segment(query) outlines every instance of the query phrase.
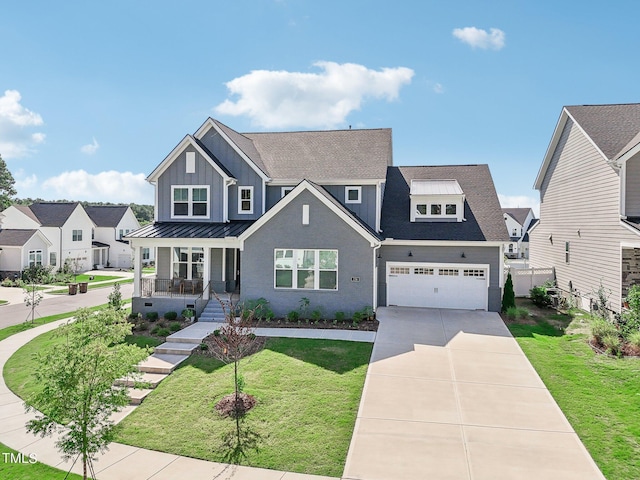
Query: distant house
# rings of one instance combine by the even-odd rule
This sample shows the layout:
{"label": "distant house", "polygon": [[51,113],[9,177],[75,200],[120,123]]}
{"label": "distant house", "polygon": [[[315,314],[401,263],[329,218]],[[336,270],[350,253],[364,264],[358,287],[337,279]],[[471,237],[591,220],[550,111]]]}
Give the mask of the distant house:
{"label": "distant house", "polygon": [[534,186],[540,193],[540,221],[530,230],[530,262],[533,267],[554,267],[559,288],[574,295],[583,308],[588,308],[601,284],[609,297],[611,309],[619,312],[630,286],[640,282],[640,104],[567,106],[563,108]]}
{"label": "distant house", "polygon": [[529,230],[536,222],[532,208],[503,208],[502,211],[506,226],[510,237],[510,241],[504,245],[505,256],[510,259],[521,258],[529,259]]}
{"label": "distant house", "polygon": [[[133,264],[133,252],[128,241],[124,239],[125,235],[141,227],[130,206],[114,205],[85,206],[87,213],[95,225],[92,238],[93,256],[93,263],[98,269],[107,266],[129,269]],[[141,251],[143,263],[147,264],[154,261],[154,251],[148,248]]]}
{"label": "distant house", "polygon": [[49,250],[52,246],[51,242],[37,229],[0,229],[0,278],[12,277],[19,277],[24,268],[34,265],[45,265],[49,254]]}
{"label": "distant house", "polygon": [[[503,280],[503,244],[508,238],[491,175],[486,164],[442,167],[393,167],[391,129],[248,133],[242,134],[209,117],[194,135],[186,135],[146,179],[155,187],[155,222],[125,236],[133,246],[136,258],[132,309],[136,312],[174,310],[193,305],[200,312],[215,293],[238,292],[241,300],[264,298],[278,317],[299,308],[303,298],[331,318],[338,310],[348,315],[367,306],[391,305],[499,310]],[[156,278],[142,278],[141,249],[156,249]]]}

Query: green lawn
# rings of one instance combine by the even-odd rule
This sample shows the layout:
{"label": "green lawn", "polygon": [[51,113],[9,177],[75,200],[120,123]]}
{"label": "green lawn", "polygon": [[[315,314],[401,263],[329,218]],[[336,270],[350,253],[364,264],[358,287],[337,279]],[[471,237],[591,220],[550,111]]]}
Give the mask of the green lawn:
{"label": "green lawn", "polygon": [[[546,317],[538,317],[536,325],[511,324],[509,328],[516,339],[605,476],[609,479],[640,479],[640,379],[640,358],[615,359],[595,354],[586,342],[586,334],[566,334],[560,323],[562,319],[550,315],[549,319],[556,327],[548,323]],[[581,319],[577,319],[565,331],[572,332]]]}
{"label": "green lawn", "polygon": [[[120,284],[120,285],[124,284],[133,283],[133,279],[124,277],[113,277],[115,278],[119,278],[119,280],[113,281],[106,283],[98,283],[100,284],[91,283],[87,286],[89,290],[100,288],[111,287],[116,283]],[[68,287],[63,289],[50,290],[45,293],[51,294],[68,294]]]}
{"label": "green lawn", "polygon": [[[72,473],[67,476],[67,472],[36,462],[35,464],[23,463],[17,463],[11,462],[11,456],[2,454],[16,454],[16,452],[0,442],[0,478],[9,480],[45,480],[54,479],[81,480],[83,477]],[[25,462],[29,462],[29,458],[25,458]]]}
{"label": "green lawn", "polygon": [[[255,396],[258,402],[245,418],[245,429],[256,435],[258,449],[246,449],[242,464],[280,470],[339,477],[342,473],[353,429],[372,345],[363,343],[317,340],[269,339],[265,349],[241,362],[241,371],[246,383],[245,392]],[[224,366],[216,360],[193,355],[186,363],[160,384],[144,403],[121,423],[116,438],[117,442],[213,461],[228,461],[229,450],[223,446],[222,436],[235,428],[233,421],[219,417],[214,408],[216,401],[233,390],[232,366]]]}
{"label": "green lawn", "polygon": [[[109,275],[94,275],[78,274],[73,281],[77,283],[85,282],[92,283],[105,281],[118,280],[124,277]],[[59,285],[63,286],[66,285],[66,282],[58,282],[53,285]],[[94,277],[91,281],[90,277]]]}

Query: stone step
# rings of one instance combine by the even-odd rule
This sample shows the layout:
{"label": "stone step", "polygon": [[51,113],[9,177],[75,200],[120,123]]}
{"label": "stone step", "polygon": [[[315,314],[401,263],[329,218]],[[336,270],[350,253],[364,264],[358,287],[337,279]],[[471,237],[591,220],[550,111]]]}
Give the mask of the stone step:
{"label": "stone step", "polygon": [[178,365],[186,360],[190,355],[181,355],[159,354],[155,354],[155,353],[139,364],[137,367],[140,372],[147,373],[153,373],[170,374]]}
{"label": "stone step", "polygon": [[153,389],[163,380],[168,376],[168,374],[156,373],[142,373],[136,380],[129,378],[123,378],[116,380],[115,384],[121,386],[134,387],[135,383],[138,382],[146,384],[147,387]]}
{"label": "stone step", "polygon": [[200,344],[204,338],[223,325],[222,323],[214,322],[198,322],[171,335],[166,338],[167,342],[174,343]]}
{"label": "stone step", "polygon": [[147,395],[152,392],[152,389],[141,389],[133,388],[129,389],[129,393],[130,405],[140,405]]}
{"label": "stone step", "polygon": [[156,347],[155,348],[154,353],[159,354],[182,355],[189,355],[198,347],[201,342],[188,343],[184,342],[166,342]]}

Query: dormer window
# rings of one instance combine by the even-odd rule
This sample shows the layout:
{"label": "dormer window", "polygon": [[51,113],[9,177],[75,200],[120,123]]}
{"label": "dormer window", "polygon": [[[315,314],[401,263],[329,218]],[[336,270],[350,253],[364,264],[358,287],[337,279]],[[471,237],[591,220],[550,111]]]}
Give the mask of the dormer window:
{"label": "dormer window", "polygon": [[464,211],[464,194],[460,186],[456,180],[412,180],[410,189],[411,205],[411,222],[430,221],[452,221],[459,222],[463,220],[462,216]]}
{"label": "dormer window", "polygon": [[358,186],[346,186],[345,189],[345,204],[357,204],[361,203],[361,191],[362,187]]}

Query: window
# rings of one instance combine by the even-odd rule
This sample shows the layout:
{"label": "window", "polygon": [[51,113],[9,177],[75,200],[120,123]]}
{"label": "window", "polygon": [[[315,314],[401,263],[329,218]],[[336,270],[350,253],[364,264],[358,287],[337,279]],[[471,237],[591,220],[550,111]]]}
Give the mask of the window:
{"label": "window", "polygon": [[195,279],[200,279],[203,277],[204,263],[204,249],[200,247],[174,247],[172,261],[173,265],[172,270],[174,278]]}
{"label": "window", "polygon": [[150,249],[148,248],[142,248],[142,260],[149,260],[150,258]]}
{"label": "window", "polygon": [[464,269],[463,272],[463,276],[468,277],[473,277],[484,278],[485,276],[485,270],[481,269]]}
{"label": "window", "polygon": [[426,215],[427,213],[427,205],[425,204],[420,204],[416,205],[417,214],[420,215]]}
{"label": "window", "polygon": [[82,236],[83,238],[82,231],[83,230],[74,230],[76,229],[72,230],[72,241],[82,241]]}
{"label": "window", "polygon": [[242,187],[238,187],[238,214],[253,214],[253,186],[248,186]]}
{"label": "window", "polygon": [[391,274],[398,275],[407,275],[411,272],[409,267],[390,267],[389,273]]}
{"label": "window", "polygon": [[570,262],[570,242],[565,242],[565,263],[569,264]]}
{"label": "window", "polygon": [[457,276],[459,275],[459,271],[456,269],[452,269],[442,268],[440,269],[439,270],[439,275],[442,276]]}
{"label": "window", "polygon": [[441,212],[442,208],[440,204],[431,204],[430,209],[431,216],[432,215],[441,215]]}
{"label": "window", "polygon": [[446,216],[447,215],[456,215],[457,211],[457,205],[455,204],[446,204],[445,209]]}
{"label": "window", "polygon": [[57,264],[57,257],[56,252],[50,252],[49,260],[49,264],[53,266],[56,266]]}
{"label": "window", "polygon": [[359,186],[355,187],[349,186],[345,188],[345,203],[350,204],[356,204],[361,203],[361,191],[362,187]]}
{"label": "window", "polygon": [[281,198],[282,198],[292,191],[295,188],[293,187],[281,187]]}
{"label": "window", "polygon": [[318,250],[276,249],[274,265],[275,275],[274,283],[276,288],[310,289],[317,290],[337,290],[338,250]]}
{"label": "window", "polygon": [[434,270],[435,269],[431,268],[416,267],[415,269],[414,267],[414,274],[417,275],[434,275]]}
{"label": "window", "polygon": [[512,236],[516,236],[518,235],[517,228],[513,228],[515,229],[512,229]]}
{"label": "window", "polygon": [[32,250],[28,252],[28,257],[29,267],[31,267],[37,265],[42,265],[42,250]]}
{"label": "window", "polygon": [[509,253],[513,253],[514,246],[512,245],[514,244],[509,244],[509,248],[508,249]]}
{"label": "window", "polygon": [[198,186],[180,187],[172,186],[172,218],[179,217],[185,217],[189,218],[196,217],[208,217],[209,213],[209,186]]}

